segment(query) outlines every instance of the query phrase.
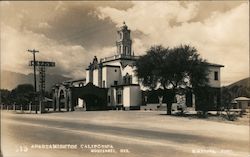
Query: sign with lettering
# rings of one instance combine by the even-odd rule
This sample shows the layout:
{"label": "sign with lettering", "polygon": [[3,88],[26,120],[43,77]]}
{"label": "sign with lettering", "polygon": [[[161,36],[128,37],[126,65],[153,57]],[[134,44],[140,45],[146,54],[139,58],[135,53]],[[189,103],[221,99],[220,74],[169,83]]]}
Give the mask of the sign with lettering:
{"label": "sign with lettering", "polygon": [[[55,62],[43,61],[36,61],[35,64],[37,66],[41,66],[54,67],[55,66]],[[30,61],[29,64],[31,66],[33,66],[34,65],[34,61]]]}

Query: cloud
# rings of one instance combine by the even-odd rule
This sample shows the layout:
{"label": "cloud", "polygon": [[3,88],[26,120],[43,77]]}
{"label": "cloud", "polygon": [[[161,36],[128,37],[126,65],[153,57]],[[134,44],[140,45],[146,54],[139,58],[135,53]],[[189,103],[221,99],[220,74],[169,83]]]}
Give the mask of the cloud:
{"label": "cloud", "polygon": [[1,44],[1,68],[5,70],[9,70],[17,72],[26,73],[26,74],[32,72],[32,68],[28,66],[28,62],[33,59],[31,54],[26,50],[35,48],[39,50],[39,53],[36,54],[36,59],[39,60],[52,61],[56,62],[56,67],[51,69],[50,71],[56,74],[62,75],[75,78],[82,78],[85,72],[84,68],[86,67],[85,63],[89,61],[91,56],[86,55],[87,53],[84,47],[77,45],[58,44],[57,42],[46,37],[42,34],[38,34],[27,30],[19,31],[13,28],[6,25],[2,24],[1,29],[2,27]]}
{"label": "cloud", "polygon": [[85,77],[85,69],[92,60],[95,55],[98,59],[116,54],[116,47],[112,46],[105,47],[92,49],[91,51],[87,51],[83,46],[79,45],[73,45],[69,43],[60,44],[56,41],[52,39],[47,38],[45,35],[32,32],[33,31],[25,30],[21,31],[13,28],[2,23],[1,27],[2,31],[1,38],[1,70],[8,70],[25,74],[32,73],[32,67],[28,66],[29,61],[33,59],[32,54],[27,51],[27,49],[35,49],[39,50],[39,53],[36,53],[36,60],[51,61],[56,63],[56,68],[51,68],[47,71],[50,73],[61,75],[75,79]]}
{"label": "cloud", "polygon": [[9,6],[10,4],[10,2],[8,1],[1,1],[0,5],[1,7],[4,6]]}
{"label": "cloud", "polygon": [[85,76],[85,69],[95,55],[99,58],[115,54],[116,29],[124,20],[132,31],[133,47],[135,54],[139,55],[144,54],[146,49],[153,45],[160,44],[170,47],[186,43],[197,47],[202,56],[211,62],[225,64],[222,75],[223,83],[229,83],[248,76],[249,40],[248,36],[249,28],[248,2],[183,2],[172,1],[164,2],[160,1],[154,2],[143,2],[141,1],[131,2],[51,2],[1,2],[1,62],[2,68],[16,72],[27,73],[31,72],[32,68],[27,66],[33,56],[25,50],[34,48],[40,51],[37,55],[38,59],[48,60],[56,62],[56,66],[47,72],[78,78]]}
{"label": "cloud", "polygon": [[155,34],[156,31],[160,29],[160,30],[165,29],[167,25],[169,28],[169,21],[174,19],[178,22],[186,22],[194,18],[197,13],[197,8],[199,3],[196,2],[187,4],[186,7],[182,6],[179,2],[170,1],[172,2],[156,2],[158,3],[152,2],[140,2],[136,1],[138,2],[133,2],[134,6],[133,7],[126,10],[126,11],[108,7],[99,7],[97,11],[97,13],[100,19],[104,19],[108,17],[119,26],[123,21],[126,21],[132,30],[139,30],[146,34],[151,34],[151,33]]}
{"label": "cloud", "polygon": [[47,29],[51,28],[51,24],[50,26],[47,22],[42,22],[38,24],[38,27],[43,29],[43,28]]}
{"label": "cloud", "polygon": [[60,1],[58,1],[56,7],[55,5],[54,11],[67,11],[67,9],[65,5],[64,6],[64,2]]}
{"label": "cloud", "polygon": [[[96,13],[100,19],[109,19],[115,23],[118,27],[124,19],[127,24],[133,31],[137,30],[143,33],[146,36],[140,38],[134,39],[134,48],[136,54],[141,54],[152,45],[159,44],[172,47],[181,44],[189,44],[196,47],[203,58],[207,59],[208,61],[225,65],[222,71],[222,81],[224,85],[248,76],[249,66],[249,27],[248,2],[242,4],[223,12],[221,11],[215,11],[205,19],[197,21],[193,21],[199,14],[199,7],[202,3],[194,2],[189,2],[184,5],[179,2],[145,2],[135,1],[133,7],[124,11],[109,7],[99,7]],[[170,24],[174,22],[174,26]]]}

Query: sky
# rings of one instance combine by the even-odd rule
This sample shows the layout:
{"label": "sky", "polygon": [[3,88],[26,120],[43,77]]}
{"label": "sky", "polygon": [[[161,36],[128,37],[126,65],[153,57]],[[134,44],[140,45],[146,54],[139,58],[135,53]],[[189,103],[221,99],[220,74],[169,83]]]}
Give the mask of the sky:
{"label": "sky", "polygon": [[27,74],[32,72],[32,68],[28,66],[28,62],[32,59],[32,54],[26,51],[29,49],[35,49],[40,51],[36,55],[37,60],[56,61],[56,67],[48,69],[47,73],[57,74],[76,79],[85,77],[85,70],[95,55],[99,58],[110,56],[116,53],[115,42],[117,38],[117,29],[121,26],[124,20],[131,31],[133,45],[132,45],[135,55],[141,55],[145,54],[146,50],[155,45],[162,45],[166,47],[173,47],[183,44],[188,44],[197,48],[199,54],[209,62],[224,65],[221,75],[222,85],[227,85],[234,82],[249,76],[249,1],[158,1],[154,2],[148,1],[128,1],[120,2],[116,1],[102,2],[79,1],[75,2],[63,1],[52,1],[48,2],[38,1],[29,2],[21,1],[1,1],[1,70],[7,70]]}

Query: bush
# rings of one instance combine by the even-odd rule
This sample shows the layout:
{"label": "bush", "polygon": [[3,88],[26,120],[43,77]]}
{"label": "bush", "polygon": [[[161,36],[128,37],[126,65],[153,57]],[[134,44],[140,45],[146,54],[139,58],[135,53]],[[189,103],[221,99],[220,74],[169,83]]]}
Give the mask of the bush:
{"label": "bush", "polygon": [[227,114],[227,119],[231,121],[233,121],[237,120],[237,114],[234,112],[232,113]]}
{"label": "bush", "polygon": [[208,112],[206,111],[197,111],[197,116],[200,118],[207,118],[208,116]]}

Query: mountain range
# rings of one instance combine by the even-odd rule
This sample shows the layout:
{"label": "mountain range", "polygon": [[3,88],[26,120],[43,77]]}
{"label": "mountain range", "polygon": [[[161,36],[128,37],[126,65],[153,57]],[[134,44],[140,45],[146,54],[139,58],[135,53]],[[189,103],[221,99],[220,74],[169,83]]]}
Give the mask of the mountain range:
{"label": "mountain range", "polygon": [[[27,75],[20,73],[4,70],[2,70],[1,73],[1,83],[0,85],[1,89],[6,89],[11,90],[18,86],[16,85],[23,84],[34,84],[34,77],[32,73],[31,73]],[[57,84],[55,83],[60,83],[67,80],[70,80],[71,78],[66,77],[59,75],[46,74],[46,78],[45,79],[46,83],[45,88],[46,91],[50,91],[53,85]],[[37,74],[37,85],[38,87],[38,83],[39,77]]]}
{"label": "mountain range", "polygon": [[231,97],[233,98],[242,97],[250,97],[250,77],[243,79],[235,82],[227,86],[222,88],[222,94],[224,94],[231,93]]}
{"label": "mountain range", "polygon": [[229,88],[232,88],[234,86],[241,86],[250,88],[250,77],[246,78],[245,78],[241,80],[235,82],[225,87]]}
{"label": "mountain range", "polygon": [[[1,83],[0,85],[1,89],[6,89],[10,90],[14,89],[17,85],[22,84],[33,84],[34,82],[33,78],[33,74],[31,73],[27,75],[20,73],[4,70],[2,71],[1,72]],[[67,80],[71,80],[71,78],[66,77],[59,75],[50,74],[46,74],[46,90],[49,91],[53,85],[57,84],[55,83],[60,83]],[[230,89],[236,86],[241,87],[250,88],[250,77],[243,79],[235,82],[227,86],[224,86],[229,89]],[[37,77],[37,81],[39,78],[40,77]],[[37,83],[38,85],[38,80]]]}

